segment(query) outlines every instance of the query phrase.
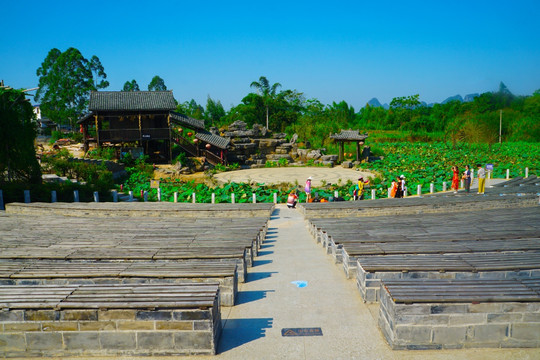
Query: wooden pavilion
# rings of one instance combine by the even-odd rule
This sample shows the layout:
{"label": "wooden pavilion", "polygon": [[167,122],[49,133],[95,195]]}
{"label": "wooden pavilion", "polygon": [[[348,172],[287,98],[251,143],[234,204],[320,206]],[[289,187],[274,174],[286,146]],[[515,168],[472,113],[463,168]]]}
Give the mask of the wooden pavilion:
{"label": "wooden pavilion", "polygon": [[344,142],[356,142],[356,161],[359,161],[360,157],[360,146],[363,145],[369,134],[360,134],[358,130],[341,130],[340,133],[332,134],[331,133],[330,138],[337,142],[339,145],[339,155],[338,160],[339,162],[343,161],[344,157]]}
{"label": "wooden pavilion", "polygon": [[[189,156],[204,156],[209,162],[214,164],[226,162],[226,152],[230,140],[205,131],[204,122],[175,112],[176,104],[172,91],[136,91],[132,92],[116,91],[95,92],[90,93],[89,107],[90,113],[81,118],[78,122],[84,135],[85,150],[89,149],[89,144],[94,142],[99,147],[105,144],[128,146],[132,144],[139,148],[154,162],[172,162],[172,143],[177,143]],[[193,130],[197,141],[192,141],[184,136],[187,132],[176,131],[176,127],[183,127]]]}

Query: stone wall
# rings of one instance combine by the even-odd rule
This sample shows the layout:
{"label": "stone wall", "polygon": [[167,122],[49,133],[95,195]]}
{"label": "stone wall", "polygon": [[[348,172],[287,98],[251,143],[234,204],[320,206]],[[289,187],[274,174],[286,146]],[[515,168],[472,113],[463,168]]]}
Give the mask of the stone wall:
{"label": "stone wall", "polygon": [[215,354],[221,327],[219,307],[217,303],[214,307],[204,310],[173,309],[163,310],[135,310],[131,309],[89,310],[0,310],[0,355],[7,357],[93,356],[172,356],[200,354],[209,355]]}
{"label": "stone wall", "polygon": [[412,350],[429,349],[450,349],[480,347],[540,347],[540,303],[503,302],[483,303],[427,303],[405,304],[395,303],[386,291],[382,290],[379,318],[379,326],[390,346],[394,349],[408,349]]}

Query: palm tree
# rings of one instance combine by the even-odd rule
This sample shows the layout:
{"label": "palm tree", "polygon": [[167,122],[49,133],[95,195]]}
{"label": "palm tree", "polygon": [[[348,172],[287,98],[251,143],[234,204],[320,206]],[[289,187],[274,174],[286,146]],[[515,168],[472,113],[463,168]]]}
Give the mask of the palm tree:
{"label": "palm tree", "polygon": [[269,105],[271,101],[275,98],[277,89],[282,86],[280,83],[274,83],[271,87],[268,80],[265,76],[261,76],[258,81],[253,81],[250,86],[251,88],[255,88],[259,94],[263,98],[263,102],[266,108],[266,128],[269,129]]}

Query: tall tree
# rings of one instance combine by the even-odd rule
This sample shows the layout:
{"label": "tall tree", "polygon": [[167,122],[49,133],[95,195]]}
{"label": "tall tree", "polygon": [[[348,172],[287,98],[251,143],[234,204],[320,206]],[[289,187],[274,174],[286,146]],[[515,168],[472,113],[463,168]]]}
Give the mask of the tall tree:
{"label": "tall tree", "polygon": [[94,81],[94,87],[97,89],[101,89],[105,88],[109,86],[109,82],[106,80],[107,76],[101,63],[100,59],[95,55],[93,55],[89,63],[89,67],[92,73]]}
{"label": "tall tree", "polygon": [[213,126],[219,125],[221,120],[225,115],[225,111],[220,101],[215,101],[209,96],[208,96],[205,113],[206,125],[215,125]]}
{"label": "tall tree", "polygon": [[105,74],[97,56],[93,62],[89,62],[76,48],[70,48],[63,52],[53,47],[49,52],[47,56],[36,72],[39,77],[39,88],[34,99],[41,102],[40,108],[45,116],[60,124],[72,124],[86,109],[90,92],[97,89],[97,85],[104,87],[108,83],[102,81],[94,83],[92,71],[94,70],[99,77],[106,78]]}
{"label": "tall tree", "polygon": [[275,98],[277,89],[281,87],[281,83],[274,83],[271,87],[268,80],[265,76],[261,76],[258,81],[253,81],[249,87],[255,88],[260,96],[262,96],[264,105],[266,110],[266,128],[269,129],[269,110],[270,104]]}
{"label": "tall tree", "polygon": [[140,91],[140,89],[138,83],[134,79],[131,81],[126,81],[123,87],[122,91]]}
{"label": "tall tree", "polygon": [[40,167],[37,161],[34,145],[34,141],[36,134],[35,125],[32,121],[33,115],[33,109],[29,101],[25,97],[25,93],[19,90],[0,88],[0,182],[19,181],[34,183],[39,183],[41,180],[41,174]]}
{"label": "tall tree", "polygon": [[167,89],[163,79],[157,75],[155,76],[154,76],[148,86],[148,91],[166,91]]}

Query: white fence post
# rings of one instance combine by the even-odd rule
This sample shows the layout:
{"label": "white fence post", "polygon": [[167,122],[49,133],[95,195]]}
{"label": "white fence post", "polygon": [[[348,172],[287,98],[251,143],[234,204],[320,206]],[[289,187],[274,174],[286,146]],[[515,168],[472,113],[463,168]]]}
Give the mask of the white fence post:
{"label": "white fence post", "polygon": [[391,188],[388,188],[388,198],[391,198]]}
{"label": "white fence post", "polygon": [[74,198],[74,202],[78,202],[80,201],[79,197],[79,193],[78,190],[74,190],[73,192]]}
{"label": "white fence post", "polygon": [[4,203],[3,195],[3,191],[1,189],[0,192],[0,210],[5,210]]}
{"label": "white fence post", "polygon": [[256,193],[253,193],[252,195],[252,199],[253,203],[256,203]]}
{"label": "white fence post", "polygon": [[99,202],[99,194],[96,190],[93,194],[94,202]]}
{"label": "white fence post", "polygon": [[29,203],[31,202],[30,191],[31,190],[24,190],[24,201],[25,203]]}
{"label": "white fence post", "polygon": [[434,183],[430,183],[430,193],[433,194],[434,192]]}
{"label": "white fence post", "polygon": [[235,202],[235,195],[233,192],[231,195],[231,203],[234,204]]}
{"label": "white fence post", "polygon": [[146,202],[148,201],[148,191],[144,191],[143,194],[143,201]]}
{"label": "white fence post", "polygon": [[274,204],[277,204],[277,193],[274,193],[273,196],[274,200]]}
{"label": "white fence post", "polygon": [[445,192],[447,191],[447,183],[445,182],[443,182],[443,187],[442,191]]}
{"label": "white fence post", "polygon": [[52,190],[51,193],[51,203],[53,203],[57,202],[57,194],[55,190]]}
{"label": "white fence post", "polygon": [[174,200],[173,200],[176,204],[178,201],[178,192],[174,192],[173,197]]}
{"label": "white fence post", "polygon": [[527,166],[525,169],[525,178],[528,178],[529,169]]}
{"label": "white fence post", "polygon": [[421,185],[417,185],[417,196],[418,196],[420,197],[422,193],[422,188],[421,190],[422,186]]}
{"label": "white fence post", "polygon": [[403,197],[407,197],[408,195],[408,188],[405,188],[404,192]]}
{"label": "white fence post", "polygon": [[194,191],[192,194],[192,203],[196,203],[196,194]]}
{"label": "white fence post", "polygon": [[118,202],[118,194],[117,190],[112,190],[111,193],[112,193],[113,201],[113,202],[117,203],[115,202]]}
{"label": "white fence post", "polygon": [[215,202],[215,193],[212,193],[211,196],[211,203],[214,204]]}
{"label": "white fence post", "polygon": [[161,188],[158,188],[157,191],[157,198],[158,202],[161,202]]}
{"label": "white fence post", "polygon": [[506,172],[506,180],[509,180],[510,178],[510,169],[507,169]]}
{"label": "white fence post", "polygon": [[133,191],[129,191],[129,200],[131,203],[134,199],[133,195]]}
{"label": "white fence post", "polygon": [[339,193],[336,189],[334,192],[334,199],[335,199],[339,197]]}
{"label": "white fence post", "polygon": [[371,196],[372,200],[375,200],[376,198],[376,189],[372,189],[371,192]]}
{"label": "white fence post", "polygon": [[460,181],[460,188],[464,188],[464,181],[462,178]]}

